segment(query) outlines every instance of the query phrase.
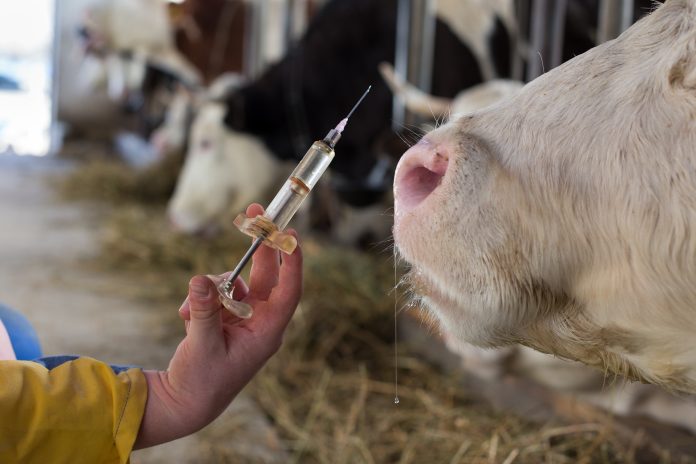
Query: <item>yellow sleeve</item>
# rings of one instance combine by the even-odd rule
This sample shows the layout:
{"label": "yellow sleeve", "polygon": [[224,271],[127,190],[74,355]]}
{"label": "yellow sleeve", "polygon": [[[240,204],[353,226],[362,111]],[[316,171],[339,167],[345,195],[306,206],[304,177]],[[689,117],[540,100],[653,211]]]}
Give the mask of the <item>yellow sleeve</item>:
{"label": "yellow sleeve", "polygon": [[117,373],[108,365],[90,358],[78,358],[58,365],[50,370],[40,363],[25,361],[0,361],[0,463],[127,463],[139,429],[147,397],[147,384],[142,371],[133,367]]}

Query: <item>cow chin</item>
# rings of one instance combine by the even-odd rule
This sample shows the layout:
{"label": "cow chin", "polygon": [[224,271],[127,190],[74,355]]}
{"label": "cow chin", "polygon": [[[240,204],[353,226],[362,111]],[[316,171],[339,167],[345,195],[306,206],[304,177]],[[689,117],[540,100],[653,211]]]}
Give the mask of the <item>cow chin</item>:
{"label": "cow chin", "polygon": [[496,276],[484,262],[473,257],[477,253],[471,249],[461,249],[459,240],[435,244],[429,241],[426,237],[441,236],[435,232],[437,220],[423,221],[411,216],[402,218],[399,227],[395,227],[395,239],[400,255],[410,266],[410,270],[404,280],[421,306],[430,313],[437,322],[451,348],[455,349],[466,344],[489,347],[506,345],[513,341],[523,313],[516,308],[508,307],[504,301],[520,301],[505,290],[503,276]]}

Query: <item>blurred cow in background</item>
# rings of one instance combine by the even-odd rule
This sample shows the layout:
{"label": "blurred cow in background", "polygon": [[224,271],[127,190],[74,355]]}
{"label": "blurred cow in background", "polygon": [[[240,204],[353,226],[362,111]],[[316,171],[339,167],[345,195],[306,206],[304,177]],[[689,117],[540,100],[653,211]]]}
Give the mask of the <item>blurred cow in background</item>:
{"label": "blurred cow in background", "polygon": [[159,0],[102,0],[89,8],[85,13],[83,25],[78,31],[83,39],[87,59],[99,60],[103,63],[106,82],[110,97],[117,101],[140,98],[148,66],[168,72],[193,86],[201,81],[200,74],[190,62],[176,50],[173,33],[165,1]]}
{"label": "blurred cow in background", "polygon": [[[147,137],[162,121],[166,110],[173,104],[173,112],[180,112],[183,99],[174,97],[181,85],[194,93],[205,93],[200,84],[210,84],[224,72],[243,70],[247,52],[252,55],[257,52],[264,63],[280,59],[285,49],[285,15],[291,12],[299,25],[305,11],[289,11],[287,0],[274,0],[262,3],[267,27],[259,50],[248,50],[250,15],[259,4],[246,0],[188,0],[179,5],[168,5],[164,0],[94,0],[84,7],[85,12],[78,28],[85,54],[81,79],[91,89],[106,87],[111,98],[122,104],[124,109],[136,115],[136,132]],[[308,1],[306,5],[311,8],[316,2]]]}
{"label": "blurred cow in background", "polygon": [[[76,133],[110,139],[119,131],[134,129],[145,135],[159,124],[177,82],[194,88],[200,80],[198,72],[174,47],[173,34],[165,2],[158,0],[64,0],[57,9],[60,32],[58,43],[57,92],[59,120],[66,124],[66,128]],[[132,112],[123,110],[138,110],[135,119]]]}
{"label": "blurred cow in background", "polygon": [[121,106],[108,97],[105,86],[101,89],[94,89],[94,82],[99,79],[106,80],[103,66],[97,60],[86,60],[84,53],[84,41],[74,32],[84,25],[85,11],[91,6],[104,0],[71,0],[62,2],[57,10],[58,16],[57,24],[60,28],[58,38],[58,57],[56,73],[57,81],[57,93],[58,119],[70,130],[98,136],[110,135],[115,129],[125,124]]}

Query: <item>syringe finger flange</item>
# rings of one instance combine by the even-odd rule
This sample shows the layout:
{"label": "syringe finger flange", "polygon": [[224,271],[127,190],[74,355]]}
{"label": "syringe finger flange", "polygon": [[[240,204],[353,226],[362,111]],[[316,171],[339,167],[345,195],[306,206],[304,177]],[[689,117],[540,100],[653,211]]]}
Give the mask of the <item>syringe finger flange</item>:
{"label": "syringe finger flange", "polygon": [[278,230],[277,226],[269,219],[263,215],[259,215],[253,218],[248,217],[244,213],[240,213],[234,220],[235,226],[243,233],[253,238],[263,237],[265,245],[283,252],[287,254],[292,254],[295,250],[297,246],[297,241],[294,236]]}
{"label": "syringe finger flange", "polygon": [[251,317],[253,313],[253,308],[248,304],[241,301],[234,300],[233,296],[235,287],[234,286],[228,291],[226,287],[228,277],[224,275],[219,276],[215,275],[208,275],[207,277],[215,284],[219,294],[219,299],[222,305],[229,311],[236,316],[242,319],[247,319]]}

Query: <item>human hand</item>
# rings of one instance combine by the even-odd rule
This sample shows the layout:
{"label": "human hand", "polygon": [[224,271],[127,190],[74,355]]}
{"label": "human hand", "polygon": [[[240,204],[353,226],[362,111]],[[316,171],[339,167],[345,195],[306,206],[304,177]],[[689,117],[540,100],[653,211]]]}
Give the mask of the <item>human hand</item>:
{"label": "human hand", "polygon": [[[292,255],[285,255],[281,265],[279,252],[263,245],[253,256],[249,287],[239,277],[235,283],[234,297],[252,306],[255,314],[249,319],[239,319],[221,305],[216,287],[210,279],[204,276],[196,276],[189,282],[189,295],[178,312],[185,321],[187,334],[178,347],[166,372],[145,371],[148,384],[148,400],[135,448],[141,448],[172,440],[192,433],[206,425],[217,417],[281,345],[283,334],[299,302],[302,291],[302,254],[299,246]],[[247,208],[247,215],[252,217],[264,212],[256,203]]]}

